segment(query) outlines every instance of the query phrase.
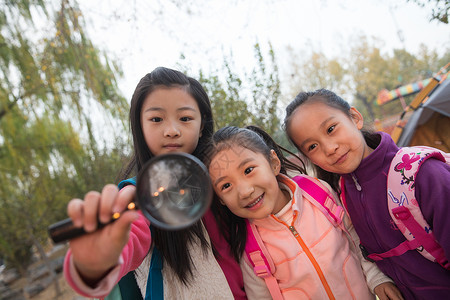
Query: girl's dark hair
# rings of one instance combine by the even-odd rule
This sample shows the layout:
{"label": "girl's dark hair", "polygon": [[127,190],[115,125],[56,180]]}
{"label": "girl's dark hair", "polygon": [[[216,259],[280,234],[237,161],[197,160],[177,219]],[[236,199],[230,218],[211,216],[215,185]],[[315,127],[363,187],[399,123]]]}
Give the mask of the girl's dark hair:
{"label": "girl's dark hair", "polygon": [[[162,67],[159,67],[154,70],[143,77],[138,84],[131,99],[130,116],[130,125],[132,133],[134,149],[133,155],[122,176],[122,180],[128,178],[133,174],[137,174],[145,163],[155,155],[150,152],[145,140],[141,124],[141,114],[142,106],[146,98],[154,91],[160,88],[181,88],[194,98],[199,107],[202,118],[202,134],[199,140],[196,148],[192,154],[203,161],[206,148],[210,143],[213,132],[213,116],[209,97],[199,82],[178,71]],[[162,254],[164,262],[168,264],[175,272],[183,283],[187,285],[193,273],[193,266],[191,257],[188,248],[189,243],[198,243],[197,238],[205,252],[208,250],[208,243],[203,231],[203,227],[200,221],[186,229],[178,231],[166,231],[152,226],[152,241],[157,248]]]}
{"label": "girl's dark hair", "polygon": [[[348,102],[330,90],[324,89],[317,89],[319,90],[308,92],[300,92],[290,104],[286,108],[286,115],[283,127],[291,143],[301,152],[300,148],[294,142],[291,137],[291,129],[290,125],[293,113],[303,104],[307,102],[320,101],[327,105],[343,112],[350,118],[352,117],[350,111],[351,107]],[[318,178],[322,179],[329,183],[334,190],[339,193],[340,192],[339,181],[340,175],[326,171],[316,165],[314,165],[315,170]],[[369,130],[362,129],[361,131],[365,140],[369,147],[376,148],[380,141],[380,137]],[[302,130],[297,128],[296,130]]]}
{"label": "girl's dark hair", "polygon": [[[208,168],[212,159],[220,152],[231,148],[234,146],[241,146],[254,152],[263,154],[270,163],[271,159],[271,150],[273,149],[280,160],[281,164],[280,173],[287,175],[288,170],[304,174],[306,173],[302,160],[296,155],[284,148],[280,146],[263,130],[255,126],[247,126],[243,128],[232,126],[227,126],[217,131],[213,136],[211,146],[208,153],[209,158],[207,161]],[[216,193],[211,208],[225,237],[229,243],[235,260],[239,262],[245,249],[247,234],[245,219],[235,215],[229,210],[227,206],[221,204]],[[294,164],[283,155],[282,150],[296,157],[302,164],[302,166]]]}

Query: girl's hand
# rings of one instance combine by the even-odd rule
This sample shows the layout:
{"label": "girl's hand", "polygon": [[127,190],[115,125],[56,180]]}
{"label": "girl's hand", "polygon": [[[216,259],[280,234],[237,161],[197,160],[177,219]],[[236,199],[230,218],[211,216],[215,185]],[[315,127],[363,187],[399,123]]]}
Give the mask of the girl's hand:
{"label": "girl's hand", "polygon": [[380,284],[374,288],[374,291],[380,300],[403,300],[402,294],[394,284],[390,282],[386,282],[381,284]]}
{"label": "girl's hand", "polygon": [[97,231],[97,222],[107,223],[111,220],[113,213],[124,211],[129,203],[133,200],[135,193],[135,186],[128,186],[119,191],[115,185],[109,184],[104,187],[101,194],[92,190],[85,195],[84,201],[80,199],[72,199],[68,205],[68,214],[76,227],[84,227],[85,231],[89,233],[74,239],[70,240],[70,247],[74,264],[83,279],[88,284],[93,286],[98,281],[112,268],[116,266],[120,255],[129,238],[131,223],[139,217],[137,211],[126,211],[114,222]]}

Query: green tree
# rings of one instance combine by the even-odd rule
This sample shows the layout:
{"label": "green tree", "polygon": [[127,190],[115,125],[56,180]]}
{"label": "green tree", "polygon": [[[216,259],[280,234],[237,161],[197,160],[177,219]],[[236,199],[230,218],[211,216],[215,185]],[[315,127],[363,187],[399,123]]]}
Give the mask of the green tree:
{"label": "green tree", "polygon": [[116,77],[122,75],[119,66],[108,60],[107,56],[94,46],[84,30],[83,16],[74,0],[53,1],[18,1],[5,1],[0,4],[0,178],[2,184],[0,188],[0,254],[7,262],[8,266],[13,266],[24,272],[33,246],[42,252],[48,240],[46,229],[48,225],[64,217],[67,201],[74,197],[84,197],[79,193],[91,189],[100,189],[104,183],[114,180],[113,175],[119,168],[120,158],[126,151],[126,139],[118,139],[119,134],[107,129],[100,133],[94,129],[101,121],[123,131],[127,102],[118,91]]}
{"label": "green tree", "polygon": [[[360,36],[355,39],[347,59],[348,72],[352,79],[352,83],[351,92],[354,98],[353,105],[357,106],[365,117],[370,122],[376,118],[377,113],[375,103],[379,91],[384,88],[389,88],[394,85],[397,80],[397,73],[391,64],[387,56],[381,52],[381,49],[375,46],[365,37]],[[381,41],[375,39],[373,44],[382,45]]]}
{"label": "green tree", "polygon": [[411,2],[415,3],[421,7],[424,7],[433,2],[435,6],[433,7],[431,12],[430,21],[436,20],[443,23],[448,24],[448,19],[450,7],[450,1],[448,0],[407,0],[407,2]]}
{"label": "green tree", "polygon": [[261,127],[267,132],[272,135],[280,129],[280,120],[278,116],[278,104],[281,96],[279,72],[274,51],[270,42],[268,54],[269,58],[269,63],[264,57],[259,44],[258,43],[254,45],[255,57],[257,61],[256,66],[252,71],[249,80],[251,84],[252,100],[253,105],[252,109],[251,120],[252,124]]}
{"label": "green tree", "polygon": [[[344,53],[339,57],[328,58],[321,52],[312,52],[309,56],[303,52],[296,53],[291,49],[290,68],[287,72],[287,77],[291,82],[287,94],[291,95],[289,101],[300,91],[311,91],[320,88],[326,88],[333,91],[342,96],[361,111],[369,123],[377,118],[382,119],[387,116],[400,113],[403,109],[398,101],[393,101],[380,107],[375,103],[379,92],[384,89],[391,90],[403,85],[416,82],[430,77],[450,61],[449,49],[430,49],[423,44],[417,54],[411,53],[404,49],[394,49],[391,53],[382,51],[383,42],[378,39],[369,39],[365,36],[356,36],[349,43],[348,53]],[[413,99],[415,95],[405,97],[406,105]]]}
{"label": "green tree", "polygon": [[[251,124],[259,126],[271,134],[279,131],[280,123],[278,115],[278,103],[281,95],[279,74],[274,52],[270,44],[268,54],[270,62],[266,63],[266,58],[262,52],[259,43],[254,45],[256,65],[248,76],[244,71],[235,69],[237,68],[232,64],[233,59],[232,55],[224,59],[223,66],[216,71],[208,74],[200,70],[199,79],[205,88],[211,100],[216,125],[216,129],[231,125],[240,127]],[[244,74],[239,77],[238,73]]]}
{"label": "green tree", "polygon": [[314,51],[309,54],[305,51],[296,51],[289,47],[289,51],[291,58],[290,69],[286,80],[288,84],[289,103],[300,91],[312,91],[320,88],[324,88],[335,91],[336,93],[343,94],[347,93],[346,71],[342,63],[342,59],[336,58],[329,59],[322,53]]}
{"label": "green tree", "polygon": [[236,73],[232,69],[232,64],[228,61],[232,59],[225,58],[222,70],[224,75],[220,76],[214,73],[207,75],[202,71],[200,71],[199,80],[208,93],[212,106],[216,129],[231,125],[240,127],[246,125],[250,118],[249,117],[248,104],[243,98],[241,88],[242,90],[242,81]]}
{"label": "green tree", "polygon": [[[437,50],[431,50],[423,44],[418,54],[414,54],[403,49],[394,49],[392,53],[382,53],[381,49],[374,45],[383,45],[377,38],[371,41],[364,37],[359,37],[352,46],[347,59],[348,73],[353,86],[352,90],[354,102],[353,103],[363,114],[369,123],[374,121],[376,118],[382,119],[388,116],[397,114],[401,112],[403,108],[399,101],[394,101],[380,107],[376,104],[376,100],[380,91],[384,89],[391,90],[403,85],[416,82],[431,77],[442,67],[449,61],[442,63],[448,58],[448,54],[440,55]],[[414,98],[415,94],[404,97],[405,104],[409,104]]]}

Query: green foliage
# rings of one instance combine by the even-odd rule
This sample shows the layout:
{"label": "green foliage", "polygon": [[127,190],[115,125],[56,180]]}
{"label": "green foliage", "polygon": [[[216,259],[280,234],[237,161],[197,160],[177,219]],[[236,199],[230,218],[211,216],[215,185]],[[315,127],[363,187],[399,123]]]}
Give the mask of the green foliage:
{"label": "green foliage", "polygon": [[280,119],[278,118],[277,109],[278,102],[281,94],[280,89],[280,82],[277,64],[275,60],[275,55],[272,47],[269,43],[269,64],[265,61],[259,44],[256,44],[254,47],[257,64],[253,70],[250,77],[252,84],[253,82],[252,88],[253,108],[251,116],[251,121],[253,125],[256,125],[262,128],[267,132],[272,135],[279,129]]}
{"label": "green foliage", "polygon": [[[348,72],[353,79],[354,85],[352,92],[355,100],[354,105],[359,107],[364,116],[369,120],[374,120],[376,114],[375,109],[375,102],[378,92],[382,89],[394,85],[397,79],[396,72],[389,60],[381,52],[379,48],[371,45],[367,38],[363,37],[357,37],[356,41],[350,51],[348,61]],[[379,44],[379,41],[375,41],[374,44]]]}
{"label": "green foliage", "polygon": [[406,0],[409,2],[413,2],[422,7],[424,7],[428,3],[432,3],[432,1],[435,5],[431,12],[430,21],[436,20],[443,23],[448,24],[449,20],[450,1],[448,0]]}
{"label": "green foliage", "polygon": [[[0,2],[0,180],[2,184],[0,188],[0,257],[5,259],[10,266],[25,268],[30,258],[31,249],[36,240],[45,246],[47,240],[46,228],[52,223],[66,217],[66,203],[72,198],[82,198],[87,190],[100,190],[106,182],[114,182],[129,148],[130,141],[123,135],[128,109],[127,101],[119,94],[116,80],[122,73],[119,66],[108,58],[86,35],[83,16],[74,1],[17,0]],[[370,41],[365,37],[359,37],[350,45],[348,55],[328,59],[322,52],[308,54],[292,51],[292,68],[286,81],[291,99],[301,90],[312,90],[323,87],[348,97],[369,120],[382,116],[387,112],[387,107],[377,107],[374,103],[378,92],[429,77],[450,60],[450,51],[435,51],[423,46],[417,55],[399,49],[390,54],[382,53],[379,41]],[[227,125],[243,126],[252,124],[260,126],[271,134],[277,142],[294,151],[280,127],[280,114],[279,107],[282,97],[280,75],[275,53],[270,43],[266,54],[258,43],[254,45],[255,62],[248,73],[233,66],[232,56],[224,59],[223,65],[218,71],[207,73],[200,71],[198,77],[210,96],[217,129]],[[397,104],[390,112],[401,109]],[[110,126],[101,126],[102,121]]]}
{"label": "green foliage", "polygon": [[281,95],[278,68],[275,58],[275,54],[270,44],[269,46],[268,56],[270,60],[268,64],[262,52],[259,44],[255,44],[254,47],[256,63],[256,67],[252,70],[251,74],[243,76],[243,79],[237,75],[237,71],[233,71],[232,58],[225,58],[223,66],[218,72],[205,75],[204,71],[200,71],[199,80],[207,91],[212,103],[213,112],[215,118],[216,128],[220,128],[231,125],[242,127],[248,125],[255,125],[259,126],[271,134],[279,131],[280,121],[278,117],[277,106]]}
{"label": "green foliage", "polygon": [[[430,77],[450,61],[450,55],[448,49],[441,55],[441,50],[431,50],[423,44],[418,54],[411,53],[404,49],[395,49],[392,53],[382,53],[381,49],[383,42],[377,39],[371,40],[364,36],[357,36],[349,44],[349,51],[341,57],[328,58],[322,53],[314,52],[308,55],[304,53],[297,54],[291,50],[291,68],[288,72],[288,78],[292,80],[289,86],[292,100],[300,91],[311,91],[321,88],[329,89],[344,97],[362,113],[368,123],[373,122],[376,118],[382,119],[388,115],[394,115],[400,113],[403,109],[398,100],[380,107],[375,103],[379,92],[384,89],[391,90],[403,85],[416,82]],[[413,100],[414,95],[405,97],[406,104]]]}
{"label": "green foliage", "polygon": [[[0,3],[0,178],[2,184],[0,188],[0,257],[5,258],[9,266],[15,266],[21,269],[26,267],[35,238],[45,246],[48,239],[46,229],[51,223],[66,217],[66,204],[72,197],[83,197],[83,193],[91,189],[99,190],[105,183],[114,181],[121,164],[121,157],[125,155],[127,139],[118,139],[120,133],[114,134],[112,126],[100,134],[95,133],[94,124],[99,122],[98,115],[112,123],[119,119],[118,128],[123,128],[128,104],[118,91],[116,77],[121,75],[121,70],[94,46],[84,31],[83,16],[73,1],[62,0],[57,7],[55,2],[29,1],[7,1]],[[99,114],[93,112],[93,107],[101,107]]]}
{"label": "green foliage", "polygon": [[225,82],[223,82],[218,74],[211,74],[207,76],[200,70],[199,80],[208,93],[212,104],[213,113],[215,120],[215,124],[216,128],[221,128],[228,125],[239,126],[243,126],[247,123],[249,119],[248,104],[241,96],[242,82],[240,78],[232,71],[229,63],[225,59],[224,66]]}
{"label": "green foliage", "polygon": [[294,51],[293,49],[289,49],[290,55],[291,56],[290,63],[291,67],[289,71],[289,75],[287,79],[287,84],[289,89],[288,93],[290,98],[294,98],[300,91],[309,91],[321,88],[326,88],[335,91],[336,93],[343,94],[346,90],[344,87],[346,83],[346,79],[345,76],[346,72],[341,59],[337,58],[328,59],[323,53],[315,52],[308,54],[302,51]]}

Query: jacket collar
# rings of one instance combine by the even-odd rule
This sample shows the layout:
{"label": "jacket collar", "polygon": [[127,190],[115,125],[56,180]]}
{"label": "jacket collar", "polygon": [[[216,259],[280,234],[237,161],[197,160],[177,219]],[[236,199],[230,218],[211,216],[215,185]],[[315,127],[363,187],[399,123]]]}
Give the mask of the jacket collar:
{"label": "jacket collar", "polygon": [[395,144],[391,137],[387,133],[381,132],[376,133],[381,136],[381,140],[378,146],[367,157],[363,159],[358,167],[353,173],[347,174],[342,175],[346,182],[353,182],[352,175],[354,175],[360,184],[368,181],[372,179],[375,174],[386,173],[389,165],[395,153],[399,148]]}
{"label": "jacket collar", "polygon": [[297,212],[301,209],[301,205],[303,202],[298,200],[298,199],[302,199],[302,194],[301,190],[297,184],[297,183],[287,176],[283,174],[278,174],[277,179],[281,188],[283,186],[289,190],[292,196],[292,209]]}
{"label": "jacket collar", "polygon": [[[285,214],[293,214],[291,213],[299,214],[299,211],[302,209],[303,201],[301,201],[302,197],[302,193],[301,190],[295,182],[287,176],[282,174],[278,174],[277,178],[280,188],[284,188],[289,190],[291,195],[293,195],[291,205],[291,209]],[[277,220],[279,219],[272,214],[262,219],[255,219],[249,220],[257,226],[268,228],[277,228],[277,226],[280,226],[280,221]]]}

